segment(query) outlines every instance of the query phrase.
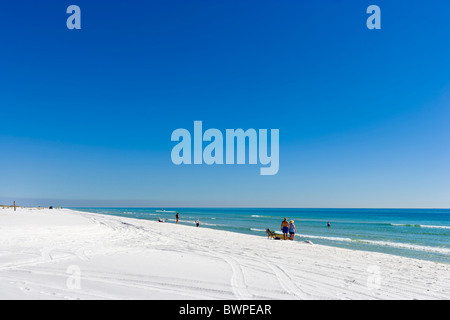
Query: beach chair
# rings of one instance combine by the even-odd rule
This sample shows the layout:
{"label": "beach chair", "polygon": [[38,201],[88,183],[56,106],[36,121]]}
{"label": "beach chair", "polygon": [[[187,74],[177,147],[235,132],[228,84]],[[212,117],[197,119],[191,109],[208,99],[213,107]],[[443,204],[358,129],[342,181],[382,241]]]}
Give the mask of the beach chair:
{"label": "beach chair", "polygon": [[266,232],[268,236],[268,239],[273,239],[278,240],[281,238],[276,234],[274,233],[276,232],[269,230],[271,229],[266,229]]}

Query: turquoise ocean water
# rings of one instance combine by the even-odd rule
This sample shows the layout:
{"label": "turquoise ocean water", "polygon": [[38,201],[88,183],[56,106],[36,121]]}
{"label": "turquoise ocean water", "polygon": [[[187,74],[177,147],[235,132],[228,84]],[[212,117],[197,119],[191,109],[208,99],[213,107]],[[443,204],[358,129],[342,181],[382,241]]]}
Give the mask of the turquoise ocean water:
{"label": "turquoise ocean water", "polygon": [[[243,209],[193,208],[165,208],[165,212],[159,208],[72,208],[82,211],[156,221],[160,218],[169,223],[175,223],[175,213],[180,212],[180,224],[189,225],[195,227],[194,220],[200,219],[200,227],[261,236],[263,242],[265,235],[266,228],[279,232],[281,222],[284,217],[294,221],[297,229],[296,241],[302,241],[309,240],[317,244],[360,250],[379,252],[432,261],[450,263],[450,209],[267,209],[247,208]],[[329,220],[331,227],[326,227]]]}

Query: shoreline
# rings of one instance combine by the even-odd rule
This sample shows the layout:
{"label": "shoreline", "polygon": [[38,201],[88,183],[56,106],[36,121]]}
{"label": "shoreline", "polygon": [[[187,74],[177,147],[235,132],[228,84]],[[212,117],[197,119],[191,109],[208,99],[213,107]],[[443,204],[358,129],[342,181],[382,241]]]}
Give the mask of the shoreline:
{"label": "shoreline", "polygon": [[[326,220],[313,215],[309,212],[302,213],[302,209],[295,209],[291,217],[292,212],[267,212],[267,209],[245,209],[239,210],[227,208],[205,210],[201,208],[196,208],[192,211],[185,208],[181,208],[180,224],[194,226],[194,220],[199,218],[201,227],[238,233],[256,235],[264,237],[268,235],[265,230],[269,227],[278,236],[282,235],[281,231],[276,228],[272,229],[277,220],[281,221],[285,215],[299,223],[299,229],[295,236],[295,241],[310,241],[316,244],[353,250],[383,253],[416,259],[450,264],[450,249],[446,246],[441,246],[437,236],[429,230],[436,230],[443,233],[450,228],[450,226],[432,225],[442,223],[438,221],[423,221],[417,220],[408,222],[407,218],[400,219],[397,212],[387,219],[378,221],[369,216],[364,218],[365,210],[361,213],[363,218],[349,216],[344,219],[334,210],[326,210],[321,216],[329,216]],[[68,208],[75,210],[154,221],[158,217],[170,223],[175,223],[174,215],[176,211],[163,212],[154,208]],[[328,227],[320,230],[318,223],[326,224],[327,220],[333,220],[333,228]],[[419,242],[415,239],[415,234],[426,237]],[[401,237],[407,234],[401,232],[412,227],[407,237]],[[443,235],[440,239],[444,240],[448,233]],[[380,210],[381,214],[385,214],[385,210]],[[372,228],[379,230],[369,230]]]}
{"label": "shoreline", "polygon": [[[4,289],[0,294],[0,299],[232,299],[450,299],[450,268],[448,264],[408,258],[381,253],[307,244],[300,241],[273,241],[261,236],[234,233],[229,231],[218,230],[92,213],[70,209],[36,209],[20,208],[15,212],[10,209],[0,210],[0,284]],[[68,284],[71,266],[79,269],[80,288],[71,288]]]}

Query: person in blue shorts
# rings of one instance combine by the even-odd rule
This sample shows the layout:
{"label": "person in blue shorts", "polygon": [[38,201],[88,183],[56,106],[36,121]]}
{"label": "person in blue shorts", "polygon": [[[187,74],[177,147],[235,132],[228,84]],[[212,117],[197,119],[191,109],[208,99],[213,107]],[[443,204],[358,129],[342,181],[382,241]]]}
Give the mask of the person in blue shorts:
{"label": "person in blue shorts", "polygon": [[284,219],[281,224],[281,229],[283,233],[283,239],[286,240],[288,236],[289,230],[289,221],[288,223],[287,218],[284,218]]}

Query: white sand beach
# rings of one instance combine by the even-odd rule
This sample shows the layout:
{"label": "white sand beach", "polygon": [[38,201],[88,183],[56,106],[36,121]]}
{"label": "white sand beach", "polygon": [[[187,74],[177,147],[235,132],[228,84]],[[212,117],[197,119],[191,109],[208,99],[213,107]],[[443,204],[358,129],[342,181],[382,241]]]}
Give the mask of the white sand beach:
{"label": "white sand beach", "polygon": [[0,209],[0,299],[450,299],[450,265],[418,260],[384,254],[349,250],[297,242],[269,240],[264,237],[239,234],[172,224],[80,212],[64,209],[45,210],[18,208],[16,212],[12,209]]}

